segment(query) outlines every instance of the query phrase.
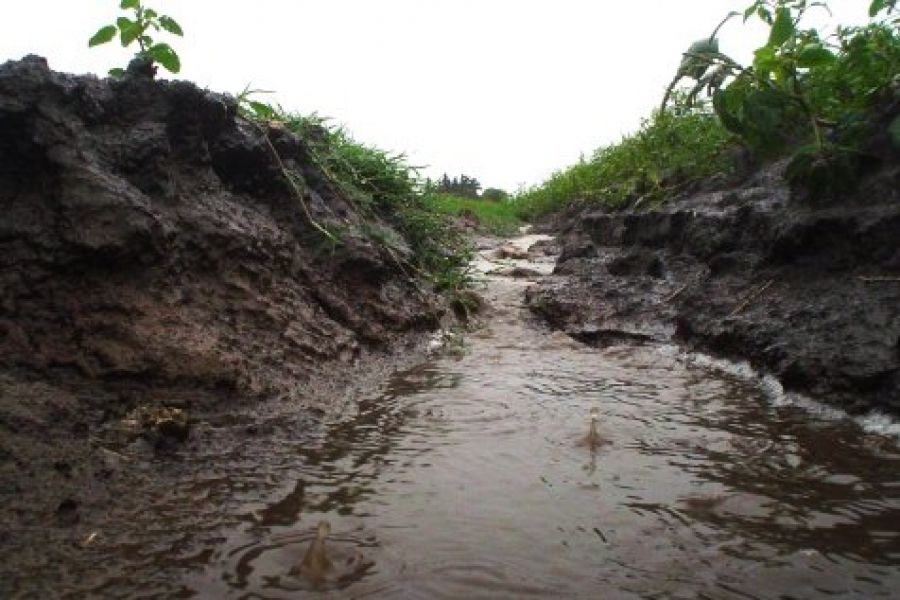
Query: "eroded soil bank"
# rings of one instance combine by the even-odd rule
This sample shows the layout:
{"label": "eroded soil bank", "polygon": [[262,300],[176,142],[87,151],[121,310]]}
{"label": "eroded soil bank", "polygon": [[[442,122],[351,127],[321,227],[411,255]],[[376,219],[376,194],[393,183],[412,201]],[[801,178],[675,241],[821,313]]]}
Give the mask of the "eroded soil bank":
{"label": "eroded soil bank", "polygon": [[[483,313],[464,341],[386,379],[380,389],[354,397],[353,409],[319,418],[288,404],[256,403],[195,421],[190,440],[170,453],[149,458],[133,448],[124,449],[114,478],[120,490],[106,511],[87,514],[76,524],[18,529],[5,543],[0,578],[4,598],[334,598],[491,599],[496,598],[735,599],[893,598],[900,579],[900,472],[895,423],[889,436],[868,432],[846,418],[799,409],[764,381],[667,344],[588,346],[547,328],[522,304],[524,290],[553,269],[551,246],[529,235],[497,248],[494,241],[480,240],[475,270],[480,273]],[[307,561],[323,521],[331,528],[322,550],[332,567],[316,570]]]}
{"label": "eroded soil bank", "polygon": [[[411,278],[399,259],[361,234],[362,218],[312,159],[305,141],[277,127],[265,131],[239,117],[234,99],[208,92],[186,82],[162,82],[136,69],[119,82],[54,73],[40,57],[0,64],[0,508],[5,551],[34,552],[52,562],[55,553],[67,551],[49,531],[92,519],[130,488],[130,478],[155,476],[135,467],[134,456],[150,458],[175,446],[199,453],[205,444],[191,432],[192,424],[204,419],[220,420],[249,405],[263,417],[277,404],[327,410],[338,406],[354,389],[380,382],[406,350],[418,345],[444,314],[437,297]],[[341,244],[331,244],[303,214],[301,198],[317,222],[340,233]],[[285,168],[304,184],[301,195],[287,182]]]}
{"label": "eroded soil bank", "polygon": [[688,347],[732,359],[748,359],[756,368],[776,375],[785,387],[840,406],[853,413],[876,410],[900,415],[900,152],[882,143],[871,151],[877,159],[857,192],[828,202],[815,198],[799,199],[783,182],[784,163],[770,166],[737,187],[698,193],[672,202],[658,210],[627,210],[615,212],[588,208],[559,219],[555,226],[561,238],[562,254],[554,276],[528,291],[527,303],[550,323],[583,341],[600,345],[621,341],[677,340]]}

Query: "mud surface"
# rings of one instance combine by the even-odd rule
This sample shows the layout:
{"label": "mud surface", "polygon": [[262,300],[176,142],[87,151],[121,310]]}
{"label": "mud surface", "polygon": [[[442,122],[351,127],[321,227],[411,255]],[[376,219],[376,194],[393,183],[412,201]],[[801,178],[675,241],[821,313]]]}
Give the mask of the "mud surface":
{"label": "mud surface", "polygon": [[636,342],[676,340],[690,347],[733,359],[748,359],[758,369],[775,374],[785,387],[858,413],[873,410],[900,415],[900,178],[896,153],[888,155],[855,195],[817,204],[794,197],[782,179],[783,164],[772,165],[738,188],[700,193],[674,202],[661,209],[611,212],[589,208],[557,222],[563,252],[554,277],[527,291],[528,305],[554,326],[583,341],[601,346],[625,340]]}
{"label": "mud surface", "polygon": [[[873,434],[841,414],[814,412],[793,405],[771,382],[665,344],[589,346],[548,328],[523,305],[524,290],[553,269],[553,258],[502,259],[486,244],[475,262],[485,281],[483,321],[465,340],[388,379],[380,389],[357,395],[352,409],[333,415],[304,414],[289,404],[257,404],[196,421],[188,443],[153,459],[125,448],[116,481],[126,481],[105,512],[86,515],[73,525],[35,529],[24,544],[18,531],[1,567],[4,597],[65,598],[483,598],[746,599],[893,598],[900,581],[900,490],[897,422]],[[331,529],[320,556],[331,565],[318,570],[309,559],[322,521]],[[522,238],[513,245],[527,248],[535,238]],[[534,275],[514,277],[515,267]]]}
{"label": "mud surface", "polygon": [[[393,255],[360,234],[361,218],[312,160],[304,141],[276,127],[264,131],[237,116],[235,100],[180,82],[158,82],[136,70],[119,82],[52,73],[42,58],[0,64],[0,525],[2,529],[0,579],[5,587],[29,572],[8,572],[10,555],[26,553],[45,566],[72,550],[70,529],[106,513],[139,482],[176,469],[164,457],[175,450],[196,456],[211,452],[203,428],[252,407],[263,421],[272,411],[339,410],[357,389],[379,383],[405,350],[419,345],[443,312],[435,296],[412,279]],[[340,234],[341,244],[332,244],[310,225],[281,165],[303,180],[302,198],[317,221]]]}

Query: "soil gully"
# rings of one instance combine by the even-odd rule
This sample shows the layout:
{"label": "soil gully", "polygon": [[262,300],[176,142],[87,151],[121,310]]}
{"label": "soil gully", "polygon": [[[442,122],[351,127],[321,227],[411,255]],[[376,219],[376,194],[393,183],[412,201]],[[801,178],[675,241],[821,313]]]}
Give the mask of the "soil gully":
{"label": "soil gully", "polygon": [[[467,598],[496,597],[673,598],[893,598],[900,583],[900,453],[894,439],[865,432],[847,419],[819,419],[800,408],[773,405],[760,385],[693,362],[672,347],[653,345],[590,348],[544,328],[521,305],[528,279],[486,274],[484,294],[492,306],[484,327],[469,335],[463,355],[442,355],[392,378],[380,394],[360,402],[356,415],[321,424],[286,414],[249,427],[240,417],[199,427],[199,434],[220,440],[208,454],[138,468],[168,473],[162,484],[157,477],[104,523],[80,524],[82,534],[99,531],[96,541],[66,558],[70,594],[276,598],[301,597],[314,590],[327,597]],[[333,526],[327,544],[334,566],[326,580],[315,585],[291,572],[303,558],[320,520]],[[604,442],[593,450],[583,444],[592,407],[599,412],[598,431]],[[553,267],[552,257],[506,262],[547,274]],[[484,272],[503,267],[487,247],[476,265]],[[524,247],[538,238],[517,240]]]}

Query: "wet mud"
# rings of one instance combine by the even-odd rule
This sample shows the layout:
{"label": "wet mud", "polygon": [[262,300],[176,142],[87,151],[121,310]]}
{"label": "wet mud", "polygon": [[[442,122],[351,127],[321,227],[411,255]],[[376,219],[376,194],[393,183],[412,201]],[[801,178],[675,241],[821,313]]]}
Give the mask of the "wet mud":
{"label": "wet mud", "polygon": [[[136,78],[116,84],[52,74],[39,59],[0,65],[0,125],[18,135],[0,137],[0,186],[3,301],[0,305],[0,525],[0,596],[14,598],[463,598],[891,598],[900,584],[900,454],[896,421],[867,431],[845,413],[816,412],[752,372],[667,344],[680,321],[645,320],[647,328],[571,319],[559,311],[565,333],[545,325],[556,306],[550,299],[534,314],[543,291],[579,277],[578,252],[600,252],[597,242],[574,230],[562,238],[562,259],[556,266],[556,242],[544,236],[482,241],[473,268],[480,274],[483,311],[464,338],[443,334],[433,338],[434,355],[423,361],[423,334],[436,326],[441,307],[362,236],[336,249],[321,248],[287,189],[269,186],[278,176],[259,137],[235,118],[229,101],[182,83],[158,84]],[[277,146],[311,181],[310,205],[317,219],[353,224],[357,218],[303,156],[303,141],[284,137]],[[667,278],[677,260],[641,251],[612,267],[638,287]],[[697,292],[675,286],[665,293],[672,301]],[[138,166],[116,162],[133,152],[146,157]]]}
{"label": "wet mud", "polygon": [[614,211],[586,208],[560,218],[550,229],[559,234],[562,254],[554,276],[528,291],[528,304],[550,324],[581,340],[600,346],[627,340],[637,343],[674,341],[691,348],[735,360],[748,360],[758,369],[775,375],[785,387],[856,413],[876,411],[900,416],[900,158],[896,152],[884,156],[883,165],[865,179],[856,194],[827,202],[802,199],[783,182],[784,162],[771,165],[735,188],[697,192],[653,210],[637,209]]}
{"label": "wet mud", "polygon": [[[324,412],[341,410],[362,389],[369,389],[425,344],[446,310],[437,296],[406,273],[396,256],[363,235],[363,218],[314,162],[305,141],[274,125],[265,128],[238,117],[235,99],[209,92],[186,82],[157,81],[137,68],[120,81],[52,72],[44,60],[34,56],[0,65],[0,516],[3,588],[27,580],[40,587],[66,562],[57,558],[94,544],[79,528],[115,511],[118,502],[144,480],[179,471],[179,451],[196,457],[222,450],[205,438],[214,424],[253,408],[262,420],[277,406]],[[304,217],[303,202],[318,223],[342,234],[339,245],[331,243]],[[36,561],[34,573],[8,560],[14,556]],[[285,170],[305,186],[301,195],[288,182]],[[262,426],[252,420],[245,435]]]}
{"label": "wet mud", "polygon": [[[658,343],[589,345],[546,327],[524,304],[525,291],[554,269],[554,258],[534,249],[528,259],[503,259],[487,241],[474,265],[483,274],[484,315],[462,345],[451,343],[429,360],[387,378],[379,390],[358,396],[351,411],[322,416],[282,407],[261,415],[256,407],[196,423],[189,443],[163,461],[130,457],[129,469],[140,474],[107,512],[67,527],[49,529],[8,553],[3,581],[9,592],[43,597],[378,598],[817,598],[891,598],[900,582],[900,493],[898,436],[867,432],[845,414],[812,413],[748,372],[718,366],[710,359]],[[538,273],[530,279],[510,276],[515,266]],[[519,247],[534,247],[534,237],[518,240]]]}

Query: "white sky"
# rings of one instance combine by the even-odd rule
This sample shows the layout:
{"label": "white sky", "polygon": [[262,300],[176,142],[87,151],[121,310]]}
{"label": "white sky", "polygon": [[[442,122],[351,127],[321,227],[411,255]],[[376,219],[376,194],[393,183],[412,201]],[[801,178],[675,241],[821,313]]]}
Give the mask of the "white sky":
{"label": "white sky", "polygon": [[[751,0],[262,0],[234,2],[219,0],[147,0],[148,5],[175,18],[185,30],[185,38],[171,41],[183,60],[182,77],[215,91],[238,93],[247,85],[277,92],[269,98],[294,111],[319,113],[347,126],[358,140],[405,153],[429,175],[466,173],[484,184],[513,191],[521,184],[533,184],[597,148],[633,131],[658,103],[688,44],[708,35],[729,10],[742,10]],[[33,53],[45,56],[56,71],[105,73],[112,66],[123,66],[131,54],[116,43],[88,50],[86,40],[101,26],[118,17],[118,0],[4,0],[0,16],[0,62]],[[734,20],[721,31],[722,50],[745,63],[764,39],[765,31]],[[869,0],[830,0],[834,18],[819,12],[823,22],[864,22]]]}

